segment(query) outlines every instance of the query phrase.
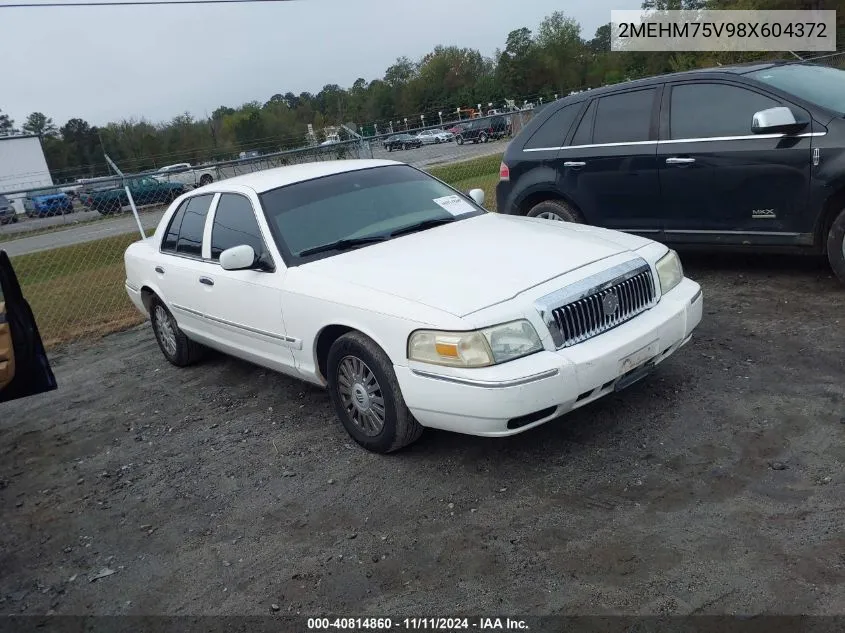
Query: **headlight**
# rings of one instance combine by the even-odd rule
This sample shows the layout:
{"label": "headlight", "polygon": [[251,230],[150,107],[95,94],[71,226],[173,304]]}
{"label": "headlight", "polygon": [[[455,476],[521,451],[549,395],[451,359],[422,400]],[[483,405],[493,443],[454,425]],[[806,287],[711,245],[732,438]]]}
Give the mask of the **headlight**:
{"label": "headlight", "polygon": [[656,268],[661,288],[661,294],[666,294],[679,284],[684,276],[682,265],[680,259],[675,251],[670,249],[668,253],[657,262]]}
{"label": "headlight", "polygon": [[484,367],[509,361],[542,350],[542,344],[534,327],[526,320],[520,320],[469,332],[455,332],[428,330],[419,330],[412,333],[408,342],[408,359],[416,361],[440,365],[460,367]]}

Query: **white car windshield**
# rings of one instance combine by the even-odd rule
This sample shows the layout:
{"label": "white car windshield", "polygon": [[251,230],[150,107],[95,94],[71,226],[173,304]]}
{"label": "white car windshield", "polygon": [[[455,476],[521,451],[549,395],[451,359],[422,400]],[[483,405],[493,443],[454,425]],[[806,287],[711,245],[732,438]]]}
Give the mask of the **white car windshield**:
{"label": "white car windshield", "polygon": [[295,265],[330,256],[368,243],[394,238],[401,234],[483,214],[485,210],[463,195],[417,169],[404,165],[392,165],[353,171],[297,183],[260,194],[261,203],[277,245],[288,265]]}

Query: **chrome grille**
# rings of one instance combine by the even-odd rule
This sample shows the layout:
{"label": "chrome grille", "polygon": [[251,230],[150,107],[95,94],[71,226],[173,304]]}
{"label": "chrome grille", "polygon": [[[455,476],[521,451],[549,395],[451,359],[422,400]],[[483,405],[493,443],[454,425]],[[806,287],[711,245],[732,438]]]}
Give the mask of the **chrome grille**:
{"label": "chrome grille", "polygon": [[537,306],[552,335],[553,340],[557,348],[567,347],[584,341],[624,323],[653,306],[657,298],[651,269],[644,260],[635,260],[614,268],[598,277],[590,278],[572,287],[551,294],[537,302]]}

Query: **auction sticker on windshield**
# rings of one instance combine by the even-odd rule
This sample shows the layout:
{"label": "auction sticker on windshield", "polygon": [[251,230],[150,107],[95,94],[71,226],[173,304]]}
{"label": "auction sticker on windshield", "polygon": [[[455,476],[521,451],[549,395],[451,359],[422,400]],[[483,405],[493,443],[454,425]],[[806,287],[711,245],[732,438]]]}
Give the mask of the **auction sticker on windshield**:
{"label": "auction sticker on windshield", "polygon": [[476,211],[476,209],[470,204],[457,195],[452,195],[434,199],[432,201],[453,215],[457,216]]}

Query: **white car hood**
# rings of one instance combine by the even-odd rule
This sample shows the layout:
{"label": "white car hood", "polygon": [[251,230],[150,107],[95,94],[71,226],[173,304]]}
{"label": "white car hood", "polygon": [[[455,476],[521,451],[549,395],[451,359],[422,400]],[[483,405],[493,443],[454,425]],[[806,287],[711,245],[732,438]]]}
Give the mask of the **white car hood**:
{"label": "white car hood", "polygon": [[530,288],[593,262],[647,245],[650,241],[635,236],[588,226],[488,213],[305,264],[301,269],[317,276],[366,287],[384,293],[409,300],[459,316],[463,316],[512,298]]}

